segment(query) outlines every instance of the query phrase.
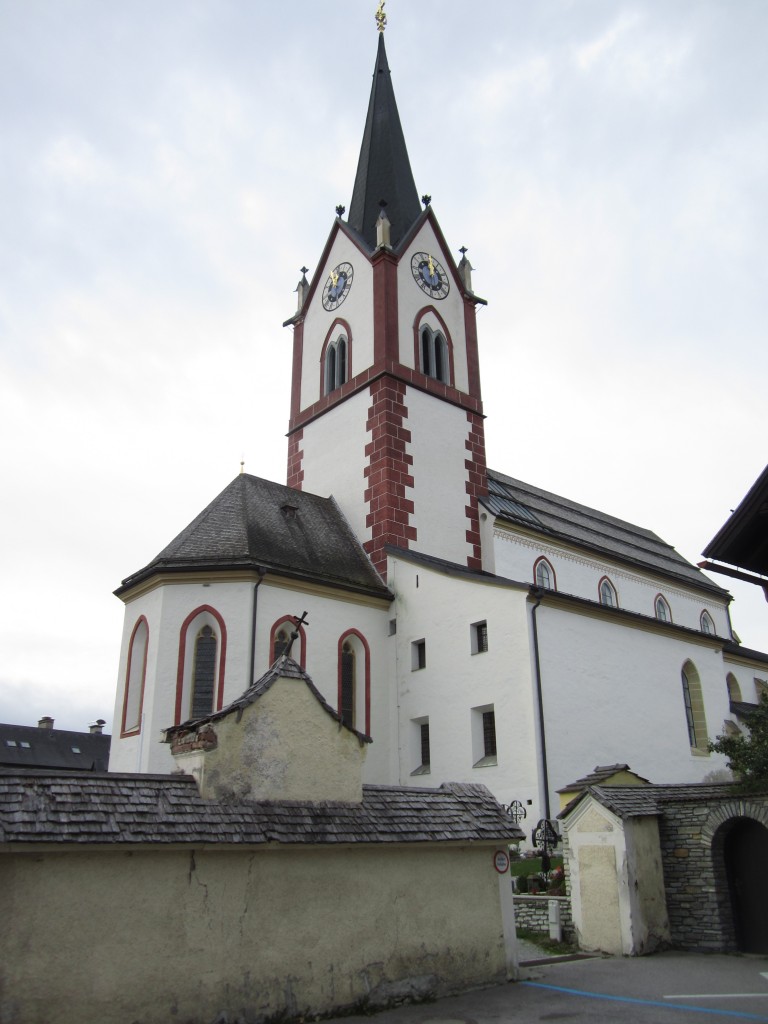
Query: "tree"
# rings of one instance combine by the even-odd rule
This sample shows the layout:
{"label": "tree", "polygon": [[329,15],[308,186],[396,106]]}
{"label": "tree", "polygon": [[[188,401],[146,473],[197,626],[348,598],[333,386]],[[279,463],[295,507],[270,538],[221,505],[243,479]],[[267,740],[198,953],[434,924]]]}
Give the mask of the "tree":
{"label": "tree", "polygon": [[728,766],[738,778],[743,787],[751,789],[760,788],[768,785],[768,692],[763,692],[759,703],[749,715],[747,722],[749,731],[747,735],[717,736],[715,741],[709,744],[710,751],[724,754],[728,760]]}

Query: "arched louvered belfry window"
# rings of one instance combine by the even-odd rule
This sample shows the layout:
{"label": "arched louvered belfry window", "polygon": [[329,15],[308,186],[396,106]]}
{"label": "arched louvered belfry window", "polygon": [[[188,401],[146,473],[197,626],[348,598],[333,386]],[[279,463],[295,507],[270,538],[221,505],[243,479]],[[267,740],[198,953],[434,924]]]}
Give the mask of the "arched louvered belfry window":
{"label": "arched louvered belfry window", "polygon": [[325,394],[330,393],[343,385],[347,379],[348,349],[346,338],[342,335],[327,345],[325,360]]}
{"label": "arched louvered belfry window", "polygon": [[192,682],[191,707],[191,718],[198,718],[211,714],[214,709],[214,693],[216,670],[217,646],[217,637],[211,626],[206,624],[200,629],[195,640]]}
{"label": "arched louvered belfry window", "polygon": [[655,616],[659,621],[668,622],[672,621],[671,609],[666,599],[660,594],[656,596],[654,606]]}
{"label": "arched louvered belfry window", "polygon": [[448,353],[445,339],[441,333],[433,331],[430,327],[424,325],[420,333],[421,370],[427,376],[445,383],[449,383]]}

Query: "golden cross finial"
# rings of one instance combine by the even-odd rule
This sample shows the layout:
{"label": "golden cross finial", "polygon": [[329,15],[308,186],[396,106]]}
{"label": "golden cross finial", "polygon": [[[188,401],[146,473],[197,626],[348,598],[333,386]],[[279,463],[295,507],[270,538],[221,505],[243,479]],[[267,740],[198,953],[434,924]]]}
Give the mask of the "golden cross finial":
{"label": "golden cross finial", "polygon": [[375,16],[378,31],[382,32],[386,29],[387,17],[384,11],[385,0],[379,0],[377,10]]}

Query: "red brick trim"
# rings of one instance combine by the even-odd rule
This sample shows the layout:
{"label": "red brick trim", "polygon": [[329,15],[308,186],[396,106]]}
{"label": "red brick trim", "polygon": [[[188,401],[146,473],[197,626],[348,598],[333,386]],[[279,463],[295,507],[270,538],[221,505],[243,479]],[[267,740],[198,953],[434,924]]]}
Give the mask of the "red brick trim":
{"label": "red brick trim", "polygon": [[[341,715],[342,699],[342,653],[344,641],[352,636],[359,640],[362,646],[364,655],[364,669],[365,673],[364,684],[365,719],[365,735],[370,737],[370,649],[367,641],[363,634],[353,627],[342,634],[338,641],[337,664],[337,711]],[[352,723],[354,729],[360,729],[356,721]]]}
{"label": "red brick trim", "polygon": [[303,439],[303,427],[289,437],[288,449],[287,472],[287,486],[301,490],[304,474],[302,463],[304,452],[301,446]]}
{"label": "red brick trim", "polygon": [[[320,361],[320,387],[319,394],[321,398],[325,396],[325,379],[326,357],[327,348],[338,327],[341,326],[347,344],[346,363],[346,375],[348,381],[352,376],[352,335],[351,328],[348,322],[341,318],[336,318],[327,333],[321,350]],[[341,395],[341,388],[329,393],[328,398]]]}
{"label": "red brick trim", "polygon": [[465,444],[468,454],[465,464],[467,472],[466,490],[469,500],[465,510],[469,525],[466,534],[466,539],[471,548],[471,553],[467,559],[467,564],[470,569],[482,571],[482,558],[478,499],[487,496],[487,470],[484,437],[484,426],[482,416],[475,413],[467,412],[467,420],[469,425],[468,436]]}
{"label": "red brick trim", "polygon": [[[424,317],[430,313],[434,315],[441,325],[441,332],[445,340],[448,352],[449,370],[449,377],[448,386],[453,388],[455,384],[454,359],[454,345],[448,327],[435,306],[430,305],[420,309],[414,320],[413,326],[414,338],[414,367],[419,371],[421,366],[421,354],[420,333]],[[426,382],[433,379],[424,375]],[[434,383],[442,383],[435,380]]]}
{"label": "red brick trim", "polygon": [[398,259],[392,252],[385,249],[379,249],[372,258],[374,319],[373,323],[374,343],[374,363],[384,360],[396,360],[398,356],[398,327],[399,323],[397,271]]}
{"label": "red brick trim", "polygon": [[388,377],[414,387],[424,392],[438,397],[469,412],[483,414],[482,403],[479,399],[460,391],[449,385],[427,377],[418,369],[414,369],[394,360],[384,360],[375,363],[349,380],[340,388],[318,400],[291,418],[288,433],[289,437],[296,431],[320,416],[332,405],[336,405],[363,390],[382,377]]}
{"label": "red brick trim", "polygon": [[220,629],[218,686],[214,710],[220,710],[223,704],[223,699],[227,638],[226,626],[220,613],[210,605],[203,605],[190,612],[182,624],[180,632],[174,725],[181,724],[184,681],[186,640],[188,628],[195,619],[205,612],[209,613],[216,621]]}
{"label": "red brick trim", "polygon": [[[148,622],[145,616],[141,615],[134,625],[130,638],[125,680],[124,697],[122,713],[120,737],[132,736],[140,734],[143,709],[143,704],[149,643],[149,629]],[[141,671],[140,694],[138,708],[138,725],[126,731],[126,719],[133,654],[134,642],[138,629],[143,622],[146,626],[147,635]]]}
{"label": "red brick trim", "polygon": [[371,539],[365,542],[364,547],[376,568],[385,580],[387,560],[384,547],[388,544],[408,548],[409,542],[416,540],[416,529],[410,525],[410,517],[414,510],[413,501],[406,497],[406,488],[413,488],[414,482],[411,470],[413,460],[405,448],[411,440],[411,432],[405,427],[408,411],[403,402],[407,386],[402,382],[388,377],[382,377],[370,386],[371,401],[366,426],[371,438],[364,451],[369,463],[363,471],[368,483],[363,496],[369,507],[365,525],[371,529]]}
{"label": "red brick trim", "polygon": [[[273,623],[270,632],[268,662],[270,668],[274,661],[274,648],[276,636],[282,626],[289,624],[293,632],[296,628],[296,621],[294,617],[289,615],[284,615]],[[299,664],[302,669],[306,669],[306,634],[303,626],[299,625],[298,629],[300,644],[300,655]],[[295,662],[295,640],[291,656]]]}

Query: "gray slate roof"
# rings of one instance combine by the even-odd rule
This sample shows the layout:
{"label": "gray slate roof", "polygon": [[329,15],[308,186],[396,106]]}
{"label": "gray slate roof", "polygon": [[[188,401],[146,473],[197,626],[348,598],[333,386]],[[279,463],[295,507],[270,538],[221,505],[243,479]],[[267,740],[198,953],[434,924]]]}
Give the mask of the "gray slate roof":
{"label": "gray slate roof", "polygon": [[108,765],[111,739],[109,735],[71,730],[53,729],[0,723],[0,766],[19,767],[37,767],[77,771],[106,771]]}
{"label": "gray slate roof", "polygon": [[[672,809],[673,804],[682,802],[686,803],[727,799],[734,795],[734,783],[701,783],[696,784],[626,785],[620,786],[591,786],[572,800],[557,817],[564,818],[589,794],[619,817],[623,818],[663,814],[666,808]],[[764,793],[768,794],[768,785]]]}
{"label": "gray slate roof", "polygon": [[165,548],[145,567],[126,579],[115,593],[121,595],[138,583],[158,573],[219,569],[264,569],[277,573],[387,598],[391,595],[360,545],[333,498],[323,498],[242,472]]}
{"label": "gray slate roof", "polygon": [[706,577],[701,570],[686,560],[670,545],[650,531],[497,472],[488,470],[489,494],[480,501],[496,516],[562,542],[570,543],[653,573],[670,577],[703,590],[723,595],[725,591]]}
{"label": "gray slate roof", "polygon": [[170,742],[173,737],[180,733],[184,733],[200,727],[207,723],[220,720],[231,714],[240,712],[260,698],[281,677],[297,679],[304,682],[325,712],[364,742],[373,742],[370,737],[346,725],[338,711],[328,704],[306,671],[297,663],[284,653],[278,657],[268,671],[238,697],[223,708],[206,716],[170,727],[165,730],[166,741]]}
{"label": "gray slate roof", "polygon": [[0,771],[0,843],[123,844],[215,844],[221,846],[276,843],[288,844],[399,843],[447,841],[462,842],[514,842],[524,837],[522,833],[484,785],[448,783],[437,789],[364,786],[362,804],[293,802],[227,803],[203,800],[191,776],[104,774],[77,775]]}

